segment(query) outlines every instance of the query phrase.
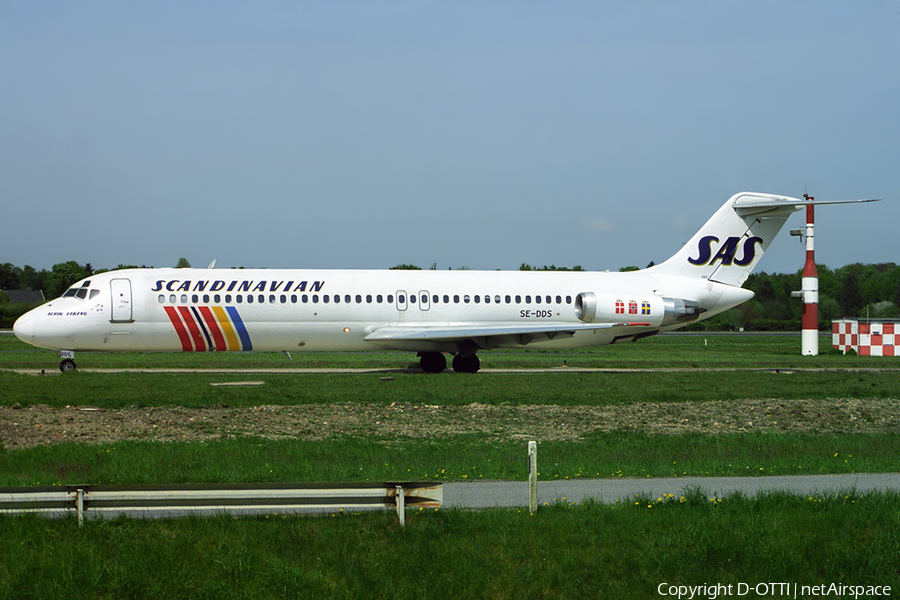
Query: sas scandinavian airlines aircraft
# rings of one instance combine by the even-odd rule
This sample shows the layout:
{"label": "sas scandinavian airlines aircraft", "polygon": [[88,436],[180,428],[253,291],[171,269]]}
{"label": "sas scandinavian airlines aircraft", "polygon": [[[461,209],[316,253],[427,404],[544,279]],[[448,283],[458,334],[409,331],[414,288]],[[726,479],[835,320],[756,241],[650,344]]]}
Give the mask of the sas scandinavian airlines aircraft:
{"label": "sas scandinavian airlines aircraft", "polygon": [[527,347],[572,348],[633,341],[710,317],[751,299],[753,292],[740,288],[790,214],[811,202],[799,199],[758,193],[739,193],[730,198],[677,254],[662,264],[634,272],[598,272],[291,270],[138,269],[108,272],[79,281],[62,296],[25,314],[14,325],[15,336],[31,345],[60,351],[62,371],[74,370],[75,351],[356,351],[394,349],[419,353],[421,368],[429,374],[446,369],[445,353],[453,354],[452,369],[472,374],[479,370],[478,350]]}

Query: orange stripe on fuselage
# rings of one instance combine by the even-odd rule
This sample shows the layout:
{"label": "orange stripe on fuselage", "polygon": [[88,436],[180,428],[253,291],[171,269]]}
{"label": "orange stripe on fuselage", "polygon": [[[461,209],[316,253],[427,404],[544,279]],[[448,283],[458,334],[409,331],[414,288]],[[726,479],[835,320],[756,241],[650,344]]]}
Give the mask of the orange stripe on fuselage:
{"label": "orange stripe on fuselage", "polygon": [[228,341],[228,349],[234,351],[242,350],[240,342],[234,329],[229,319],[225,310],[220,306],[214,306],[212,309]]}

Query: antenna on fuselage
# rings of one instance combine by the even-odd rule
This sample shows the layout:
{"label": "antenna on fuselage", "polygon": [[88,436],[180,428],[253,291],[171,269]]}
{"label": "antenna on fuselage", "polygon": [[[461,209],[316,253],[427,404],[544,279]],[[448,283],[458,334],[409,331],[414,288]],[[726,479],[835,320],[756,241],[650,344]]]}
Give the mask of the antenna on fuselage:
{"label": "antenna on fuselage", "polygon": [[218,259],[213,259],[212,261],[207,268],[209,269],[213,269],[215,267],[216,261]]}

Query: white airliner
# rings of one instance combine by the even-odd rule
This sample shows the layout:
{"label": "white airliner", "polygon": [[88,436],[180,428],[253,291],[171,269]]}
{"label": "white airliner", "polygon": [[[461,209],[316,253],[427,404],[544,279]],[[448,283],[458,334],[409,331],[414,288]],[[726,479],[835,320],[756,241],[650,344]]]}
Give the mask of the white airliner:
{"label": "white airliner", "polygon": [[75,351],[279,351],[286,352],[398,350],[417,352],[424,372],[437,374],[446,368],[445,352],[453,355],[453,370],[473,374],[481,366],[476,352],[496,348],[576,348],[632,341],[708,318],[751,299],[753,292],[740,288],[790,214],[811,202],[795,198],[755,193],[739,193],[728,200],[677,254],[662,264],[631,272],[415,271],[391,270],[304,270],[140,269],[107,272],[84,279],[67,290],[64,295],[23,315],[14,325],[15,336],[31,345],[59,351],[61,371],[73,370]]}

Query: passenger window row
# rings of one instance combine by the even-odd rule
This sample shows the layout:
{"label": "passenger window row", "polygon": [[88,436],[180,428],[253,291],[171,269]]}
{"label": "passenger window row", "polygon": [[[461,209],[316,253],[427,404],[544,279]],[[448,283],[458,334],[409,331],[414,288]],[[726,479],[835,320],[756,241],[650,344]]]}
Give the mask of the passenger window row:
{"label": "passenger window row", "polygon": [[[312,303],[379,304],[385,303],[394,304],[395,296],[391,294],[364,295],[316,294],[279,294],[223,294],[180,294],[159,294],[158,299],[159,304],[216,303],[234,304],[251,303],[285,304]],[[559,304],[572,304],[572,296],[530,295],[506,295],[502,297],[498,295],[443,295],[433,294],[431,298],[431,304],[482,304]],[[406,304],[407,298],[405,294],[399,294],[396,301],[400,304]],[[427,305],[429,301],[427,294],[421,294],[421,305]],[[414,304],[419,298],[414,294],[409,296],[409,301]]]}

